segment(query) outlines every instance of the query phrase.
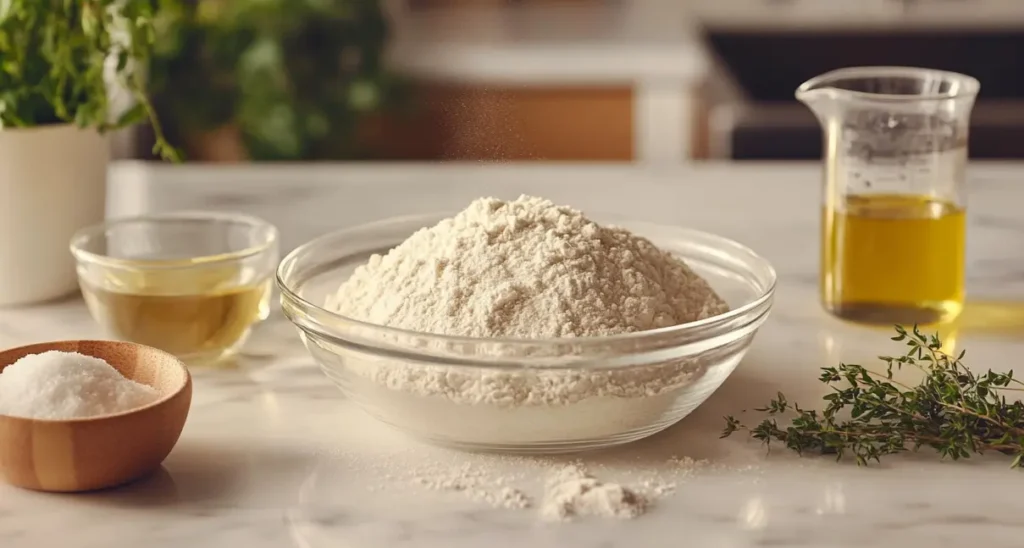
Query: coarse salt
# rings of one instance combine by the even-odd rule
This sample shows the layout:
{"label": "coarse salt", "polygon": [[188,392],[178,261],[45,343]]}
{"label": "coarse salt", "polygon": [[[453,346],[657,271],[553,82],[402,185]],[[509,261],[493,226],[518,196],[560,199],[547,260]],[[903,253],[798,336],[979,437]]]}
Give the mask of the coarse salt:
{"label": "coarse salt", "polygon": [[119,413],[135,409],[156,401],[158,394],[154,388],[129,380],[104,360],[73,352],[49,351],[23,357],[0,372],[0,414],[24,418],[53,420],[86,418]]}

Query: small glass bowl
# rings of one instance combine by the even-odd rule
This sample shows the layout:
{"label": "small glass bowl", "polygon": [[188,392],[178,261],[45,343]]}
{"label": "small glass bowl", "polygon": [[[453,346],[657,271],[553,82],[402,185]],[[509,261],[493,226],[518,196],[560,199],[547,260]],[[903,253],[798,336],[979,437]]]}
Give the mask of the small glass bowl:
{"label": "small glass bowl", "polygon": [[[277,277],[284,314],[298,327],[304,343],[326,375],[352,400],[375,418],[428,442],[462,449],[519,453],[557,453],[594,449],[630,442],[664,430],[690,413],[720,386],[744,356],[759,326],[766,320],[772,304],[776,275],[769,262],[737,242],[702,232],[638,222],[616,222],[682,258],[707,281],[731,307],[730,312],[692,323],[643,332],[604,337],[538,340],[465,338],[419,333],[360,322],[325,309],[323,303],[351,273],[374,253],[385,253],[422,227],[433,225],[450,214],[396,218],[328,234],[297,248],[281,262]],[[494,394],[480,388],[498,385],[506,391]],[[605,387],[592,396],[594,386]]]}
{"label": "small glass bowl", "polygon": [[114,337],[164,350],[193,365],[217,362],[234,354],[243,343],[254,325],[268,317],[273,274],[279,258],[277,229],[265,221],[241,214],[214,212],[178,212],[114,220],[82,229],[73,236],[69,247],[76,260],[80,287],[93,318]]}

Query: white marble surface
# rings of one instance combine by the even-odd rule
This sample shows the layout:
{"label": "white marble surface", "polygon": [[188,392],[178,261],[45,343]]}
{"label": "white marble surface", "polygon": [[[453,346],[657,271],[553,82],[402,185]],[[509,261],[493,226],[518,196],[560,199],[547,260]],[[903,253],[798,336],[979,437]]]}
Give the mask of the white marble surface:
{"label": "white marble surface", "polygon": [[[236,369],[195,371],[195,400],[182,439],[157,476],[115,491],[82,495],[47,495],[0,486],[0,546],[7,548],[63,546],[232,547],[521,547],[795,547],[1020,546],[1024,533],[1017,483],[1024,480],[1001,456],[947,464],[928,454],[902,456],[866,469],[825,459],[797,458],[779,451],[767,456],[757,442],[718,438],[722,415],[758,405],[780,389],[808,404],[823,393],[815,380],[818,366],[867,359],[893,350],[886,331],[846,325],[826,316],[816,303],[817,166],[712,166],[684,171],[641,171],[623,167],[327,166],[305,171],[287,167],[154,170],[137,164],[114,169],[115,209],[206,207],[241,209],[278,222],[289,246],[325,230],[390,215],[458,207],[480,194],[539,193],[583,207],[684,224],[738,238],[774,261],[780,276],[776,307],[741,367],[706,404],[675,427],[654,438],[604,454],[583,457],[605,478],[631,481],[647,473],[670,474],[670,455],[712,459],[718,465],[690,476],[646,515],[629,522],[541,523],[533,511],[495,509],[468,499],[464,493],[437,492],[389,478],[425,462],[457,462],[471,457],[421,446],[373,423],[344,401],[304,354],[289,326],[279,317],[261,327]],[[1024,198],[1024,166],[995,165],[972,168],[969,251],[971,304],[955,339],[975,367],[1006,370],[1024,348],[1024,222],[1018,210]],[[79,301],[0,311],[0,345],[9,346],[41,340],[101,336]],[[500,469],[537,475],[542,464],[503,463]]]}

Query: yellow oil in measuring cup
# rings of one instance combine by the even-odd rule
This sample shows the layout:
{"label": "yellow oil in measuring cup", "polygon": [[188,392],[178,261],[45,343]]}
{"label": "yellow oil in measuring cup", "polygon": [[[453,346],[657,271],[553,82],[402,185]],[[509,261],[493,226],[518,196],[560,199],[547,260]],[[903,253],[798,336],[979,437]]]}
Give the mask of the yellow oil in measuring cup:
{"label": "yellow oil in measuring cup", "polygon": [[847,197],[835,207],[824,207],[822,220],[824,232],[821,254],[821,296],[824,306],[837,316],[855,321],[874,323],[908,323],[927,324],[945,322],[955,318],[963,308],[964,296],[965,214],[962,207],[926,196],[879,194]]}
{"label": "yellow oil in measuring cup", "polygon": [[951,72],[904,67],[861,67],[836,70],[802,84],[795,95],[815,113],[824,130],[824,168],[820,288],[823,308],[840,318],[874,324],[946,324],[964,310],[966,238],[965,207],[965,173],[969,116],[980,85],[975,78]]}

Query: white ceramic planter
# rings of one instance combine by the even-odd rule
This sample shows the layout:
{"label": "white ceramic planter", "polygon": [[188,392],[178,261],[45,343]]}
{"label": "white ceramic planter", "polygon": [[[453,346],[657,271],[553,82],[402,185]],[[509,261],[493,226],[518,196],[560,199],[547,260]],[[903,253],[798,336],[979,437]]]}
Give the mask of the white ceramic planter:
{"label": "white ceramic planter", "polygon": [[74,262],[69,250],[69,239],[78,228],[103,221],[106,195],[106,173],[109,157],[107,139],[96,132],[66,125],[22,129],[0,129],[0,306],[41,302],[61,297],[76,291],[78,287]]}

